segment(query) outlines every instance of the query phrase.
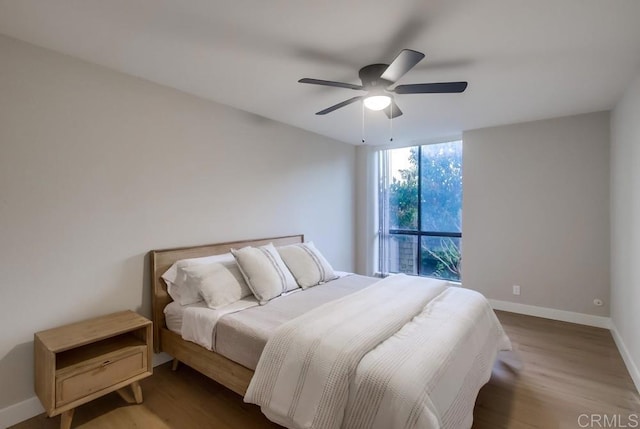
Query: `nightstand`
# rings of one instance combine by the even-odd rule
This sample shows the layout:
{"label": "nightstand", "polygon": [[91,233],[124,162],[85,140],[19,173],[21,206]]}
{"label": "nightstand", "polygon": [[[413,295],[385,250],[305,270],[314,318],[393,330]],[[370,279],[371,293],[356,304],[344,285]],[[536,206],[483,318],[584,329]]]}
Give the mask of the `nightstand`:
{"label": "nightstand", "polygon": [[35,376],[35,390],[49,417],[61,414],[61,429],[70,428],[75,407],[109,393],[131,385],[136,403],[141,403],[143,399],[139,380],[152,375],[152,322],[132,311],[123,311],[112,314],[40,332],[34,334]]}

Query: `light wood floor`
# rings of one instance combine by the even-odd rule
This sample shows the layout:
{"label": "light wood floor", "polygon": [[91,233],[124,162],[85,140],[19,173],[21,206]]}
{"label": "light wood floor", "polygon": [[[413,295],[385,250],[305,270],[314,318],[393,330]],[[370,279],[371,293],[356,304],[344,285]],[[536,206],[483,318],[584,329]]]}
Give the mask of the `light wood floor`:
{"label": "light wood floor", "polygon": [[[582,414],[607,414],[610,419],[617,415],[618,422],[627,423],[630,415],[640,415],[640,399],[608,330],[577,325],[503,312],[497,313],[513,343],[514,351],[501,353],[493,371],[491,381],[479,392],[474,414],[474,429],[522,428],[536,428],[547,429],[584,427],[584,416],[580,426],[577,418]],[[129,405],[115,393],[80,407],[76,411],[72,427],[77,428],[107,429],[146,428],[176,429],[235,428],[249,429],[280,428],[262,416],[258,408],[244,403],[239,396],[183,365],[175,372],[171,372],[169,363],[156,368],[153,376],[142,381],[145,402],[141,405]],[[12,427],[16,429],[51,429],[59,427],[59,417],[49,418],[41,415]],[[635,427],[620,424],[616,427]]]}

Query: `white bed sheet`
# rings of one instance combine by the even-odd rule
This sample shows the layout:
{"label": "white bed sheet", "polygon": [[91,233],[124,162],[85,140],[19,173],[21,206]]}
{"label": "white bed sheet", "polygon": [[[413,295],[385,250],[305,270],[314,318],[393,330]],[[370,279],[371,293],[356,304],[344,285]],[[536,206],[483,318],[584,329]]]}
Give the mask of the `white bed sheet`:
{"label": "white bed sheet", "polygon": [[182,322],[183,314],[186,308],[190,306],[201,306],[205,304],[202,302],[193,304],[185,306],[180,305],[177,301],[173,301],[164,308],[165,321],[168,329],[173,332],[177,334],[181,335],[182,329]]}
{"label": "white bed sheet", "polygon": [[[222,316],[244,310],[259,305],[255,298],[253,296],[246,297],[232,304],[216,310],[209,308],[204,301],[186,305],[181,305],[177,302],[173,301],[165,307],[164,311],[165,317],[165,322],[169,330],[180,335],[184,338],[197,343],[211,350],[214,344],[207,338],[214,329],[217,322]],[[184,324],[185,317],[187,320],[187,327],[185,333]]]}

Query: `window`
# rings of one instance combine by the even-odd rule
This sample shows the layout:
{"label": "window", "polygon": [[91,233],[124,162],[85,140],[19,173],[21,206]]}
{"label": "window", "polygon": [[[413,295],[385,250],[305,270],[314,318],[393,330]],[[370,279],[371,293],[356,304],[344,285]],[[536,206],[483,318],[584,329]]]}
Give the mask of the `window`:
{"label": "window", "polygon": [[412,147],[382,151],[380,155],[379,213],[380,269],[381,273],[404,273],[460,281],[461,255],[462,173],[462,141]]}

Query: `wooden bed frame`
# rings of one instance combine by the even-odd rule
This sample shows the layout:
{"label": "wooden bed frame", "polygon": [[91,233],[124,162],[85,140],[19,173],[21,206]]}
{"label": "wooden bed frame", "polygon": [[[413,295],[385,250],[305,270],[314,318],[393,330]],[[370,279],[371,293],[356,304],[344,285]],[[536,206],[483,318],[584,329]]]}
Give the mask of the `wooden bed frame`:
{"label": "wooden bed frame", "polygon": [[304,242],[304,235],[288,236],[214,244],[151,251],[150,256],[153,330],[154,336],[153,341],[155,353],[166,352],[178,361],[182,362],[235,392],[241,395],[245,394],[254,372],[247,368],[223,356],[208,350],[192,342],[184,340],[177,334],[167,328],[163,310],[172,300],[167,291],[167,287],[161,276],[174,263],[179,260],[227,253],[232,248],[239,248],[247,246],[258,246],[270,243],[279,246]]}

